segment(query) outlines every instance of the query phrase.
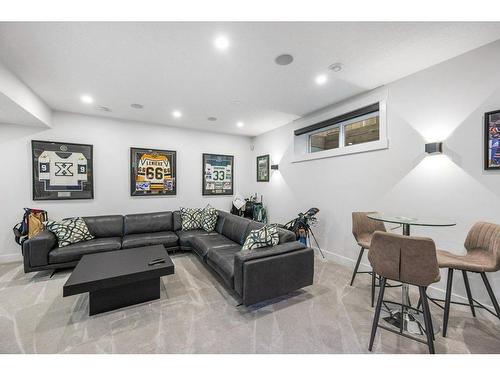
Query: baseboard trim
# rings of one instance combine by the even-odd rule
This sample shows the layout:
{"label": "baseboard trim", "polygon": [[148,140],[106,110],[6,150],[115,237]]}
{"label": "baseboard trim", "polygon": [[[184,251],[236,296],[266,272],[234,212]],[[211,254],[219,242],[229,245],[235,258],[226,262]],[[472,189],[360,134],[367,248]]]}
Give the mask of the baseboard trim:
{"label": "baseboard trim", "polygon": [[5,255],[0,255],[0,264],[7,263],[17,262],[21,262],[22,260],[22,255],[18,254],[3,254]]}
{"label": "baseboard trim", "polygon": [[[354,268],[356,260],[334,252],[325,249],[321,249],[324,254],[326,259],[331,260],[335,262],[345,266]],[[435,286],[429,286],[430,291],[428,293],[431,297],[443,299],[445,298],[446,291],[442,289]],[[452,292],[452,300],[459,301],[459,302],[468,303],[467,297]],[[361,262],[359,270],[366,271],[370,270],[371,266],[365,263]],[[494,307],[488,303],[480,301],[483,305],[493,310],[494,310]],[[319,248],[312,246],[311,247],[319,253]]]}

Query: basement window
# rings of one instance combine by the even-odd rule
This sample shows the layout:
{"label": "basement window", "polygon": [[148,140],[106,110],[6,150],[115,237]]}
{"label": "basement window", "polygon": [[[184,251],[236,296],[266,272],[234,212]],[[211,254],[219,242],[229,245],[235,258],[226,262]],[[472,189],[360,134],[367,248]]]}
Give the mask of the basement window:
{"label": "basement window", "polygon": [[378,102],[376,105],[368,106],[334,118],[315,124],[303,129],[299,129],[297,135],[304,134],[308,136],[308,153],[315,153],[330,150],[346,148],[352,146],[377,141],[380,139],[380,128]]}

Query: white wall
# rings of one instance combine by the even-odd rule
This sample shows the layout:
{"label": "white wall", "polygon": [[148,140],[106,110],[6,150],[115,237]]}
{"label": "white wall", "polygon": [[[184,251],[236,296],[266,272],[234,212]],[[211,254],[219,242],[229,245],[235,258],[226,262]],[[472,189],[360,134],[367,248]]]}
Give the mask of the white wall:
{"label": "white wall", "polygon": [[[34,207],[48,210],[51,220],[74,215],[78,216],[108,214],[120,214],[150,212],[177,209],[181,206],[200,207],[209,203],[214,207],[226,210],[230,210],[232,197],[203,197],[201,193],[202,153],[206,152],[213,153],[230,154],[235,156],[235,192],[249,193],[248,188],[253,178],[250,139],[246,137],[219,134],[162,126],[56,112],[53,117],[53,125],[51,129],[24,126],[0,125],[0,157],[5,168],[0,186],[1,213],[0,218],[0,262],[19,258],[20,249],[13,239],[11,228],[22,217],[22,207]],[[59,201],[32,201],[31,154],[31,139],[94,144],[94,188],[95,198],[91,200]],[[130,197],[129,170],[130,147],[141,147],[177,150],[177,173],[178,183],[176,196],[160,197]]]}
{"label": "white wall", "polygon": [[[271,221],[284,222],[294,217],[299,212],[314,206],[321,209],[319,227],[315,229],[320,244],[333,259],[352,267],[359,250],[351,233],[351,212],[375,210],[392,214],[422,217],[454,218],[458,224],[454,227],[436,228],[425,227],[412,229],[414,234],[433,237],[439,247],[459,253],[464,252],[463,243],[468,230],[475,221],[482,220],[500,223],[500,171],[483,171],[483,113],[500,108],[500,43],[496,42],[387,85],[387,122],[389,149],[291,164],[294,157],[294,129],[310,124],[312,116],[254,138],[255,147],[254,156],[269,153],[275,163],[279,160],[279,172],[273,172],[269,183],[254,183],[254,191],[264,195]],[[438,141],[444,141],[444,155],[424,157],[425,141]],[[478,275],[471,275],[473,294],[490,304]],[[459,295],[465,295],[461,275],[456,275],[455,290]],[[500,275],[496,274],[488,276],[500,297]],[[444,290],[446,275],[445,271],[438,286]],[[337,105],[325,110],[335,113]]]}
{"label": "white wall", "polygon": [[24,124],[36,126],[51,127],[51,121],[52,111],[37,95],[11,72],[0,62],[0,95],[15,103],[15,111],[19,112],[21,117],[25,118]]}

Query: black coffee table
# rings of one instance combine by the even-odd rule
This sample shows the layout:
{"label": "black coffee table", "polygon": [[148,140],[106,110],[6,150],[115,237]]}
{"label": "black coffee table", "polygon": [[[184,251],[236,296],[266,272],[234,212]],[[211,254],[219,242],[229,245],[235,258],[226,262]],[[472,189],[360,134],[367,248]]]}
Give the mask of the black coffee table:
{"label": "black coffee table", "polygon": [[[160,277],[174,273],[174,265],[165,248],[161,245],[151,246],[84,255],[63,287],[63,297],[89,292],[89,316],[127,306],[136,304],[160,298]],[[164,258],[165,262],[149,266],[148,263],[158,258]]]}

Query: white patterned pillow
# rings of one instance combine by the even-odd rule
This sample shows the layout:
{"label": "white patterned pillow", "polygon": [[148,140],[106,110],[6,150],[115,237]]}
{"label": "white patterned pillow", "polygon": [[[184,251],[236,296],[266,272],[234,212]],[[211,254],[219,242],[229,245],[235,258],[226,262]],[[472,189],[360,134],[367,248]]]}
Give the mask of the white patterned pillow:
{"label": "white patterned pillow", "polygon": [[208,204],[203,210],[202,213],[202,227],[205,231],[210,232],[214,231],[217,221],[218,214],[217,210]]}
{"label": "white patterned pillow", "polygon": [[181,230],[187,230],[198,229],[202,228],[202,214],[203,210],[200,208],[184,208],[180,207],[181,223]]}
{"label": "white patterned pillow", "polygon": [[66,219],[59,221],[51,221],[45,222],[45,228],[54,233],[58,240],[58,247],[64,247],[76,243],[93,239],[95,237],[91,235],[85,222],[81,217],[74,218]]}
{"label": "white patterned pillow", "polygon": [[242,250],[247,250],[259,248],[263,247],[274,246],[279,244],[279,237],[277,225],[273,224],[274,225],[266,225],[260,229],[256,230],[252,230],[248,235],[242,248]]}

